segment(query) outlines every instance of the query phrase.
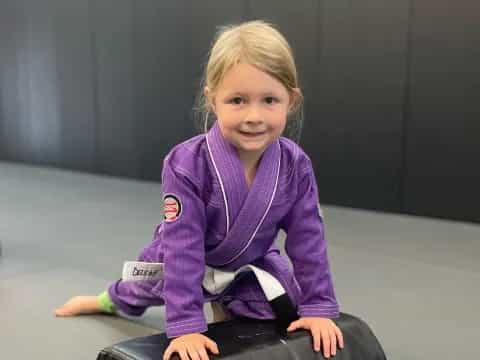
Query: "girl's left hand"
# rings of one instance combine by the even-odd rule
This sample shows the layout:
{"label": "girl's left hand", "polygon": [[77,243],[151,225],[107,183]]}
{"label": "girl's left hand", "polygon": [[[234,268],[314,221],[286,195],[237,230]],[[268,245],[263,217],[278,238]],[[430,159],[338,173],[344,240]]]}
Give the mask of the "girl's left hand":
{"label": "girl's left hand", "polygon": [[303,317],[298,320],[293,321],[287,329],[290,332],[300,328],[310,330],[313,338],[313,346],[315,351],[320,351],[320,344],[323,343],[323,351],[325,359],[331,357],[329,355],[336,356],[337,342],[340,349],[344,348],[343,336],[341,331],[331,319],[318,317]]}

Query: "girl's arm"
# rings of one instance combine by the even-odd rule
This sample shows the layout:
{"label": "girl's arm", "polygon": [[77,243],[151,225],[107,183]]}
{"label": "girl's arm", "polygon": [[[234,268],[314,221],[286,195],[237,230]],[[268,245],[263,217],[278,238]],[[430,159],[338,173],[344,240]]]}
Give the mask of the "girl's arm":
{"label": "girl's arm", "polygon": [[287,234],[285,249],[293,264],[295,277],[300,286],[302,295],[299,301],[298,312],[301,317],[321,317],[334,318],[339,316],[339,307],[335,295],[327,255],[327,246],[324,236],[324,223],[319,213],[318,202],[318,192],[314,173],[309,159],[306,156],[302,166],[299,171],[297,193],[296,199],[292,208],[286,216],[281,225]]}
{"label": "girl's arm", "polygon": [[[203,332],[207,330],[207,324],[203,310],[204,301],[202,283],[205,271],[205,244],[206,220],[205,205],[200,196],[200,189],[186,173],[180,166],[175,166],[166,159],[162,179],[162,188],[166,202],[171,203],[173,195],[179,204],[179,214],[172,220],[163,222],[161,231],[164,256],[164,282],[163,293],[166,309],[166,331],[169,338],[191,333]],[[166,216],[171,217],[175,207],[165,206],[165,210],[170,213]]]}
{"label": "girl's arm", "polygon": [[163,281],[142,281],[136,282],[119,280],[110,286],[108,293],[116,309],[130,315],[141,315],[149,305],[165,304],[166,312],[166,332],[168,337],[175,337],[186,334],[203,332],[207,330],[207,324],[203,310],[204,299],[202,285],[205,269],[205,259],[204,238],[206,223],[205,206],[200,196],[200,188],[182,167],[181,157],[175,157],[175,162],[170,155],[165,158],[162,174],[162,189],[164,201],[164,215],[165,219],[157,230],[153,241],[142,253],[143,261],[164,262]]}

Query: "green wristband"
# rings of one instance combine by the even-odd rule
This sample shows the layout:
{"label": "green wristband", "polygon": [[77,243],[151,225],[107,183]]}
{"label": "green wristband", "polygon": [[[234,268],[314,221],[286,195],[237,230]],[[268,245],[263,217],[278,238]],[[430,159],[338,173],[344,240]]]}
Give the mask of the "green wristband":
{"label": "green wristband", "polygon": [[98,299],[100,304],[100,307],[103,312],[111,313],[115,313],[115,306],[111,300],[109,295],[107,291],[105,291],[98,295]]}

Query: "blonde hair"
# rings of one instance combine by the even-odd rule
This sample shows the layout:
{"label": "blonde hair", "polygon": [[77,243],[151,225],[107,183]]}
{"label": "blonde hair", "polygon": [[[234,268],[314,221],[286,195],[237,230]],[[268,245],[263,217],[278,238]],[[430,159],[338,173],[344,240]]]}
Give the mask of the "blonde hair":
{"label": "blonde hair", "polygon": [[[225,75],[231,68],[241,62],[247,63],[270,75],[282,83],[290,94],[293,95],[293,89],[299,87],[298,78],[292,51],[286,39],[273,25],[259,20],[233,25],[222,26],[217,33],[215,40],[209,52],[209,56],[194,109],[197,119],[197,124],[206,132],[215,119],[209,119],[211,108],[208,100],[203,93],[204,86],[208,87],[213,96]],[[295,140],[299,140],[303,115],[303,97],[300,92],[295,98],[289,112],[285,134]]]}

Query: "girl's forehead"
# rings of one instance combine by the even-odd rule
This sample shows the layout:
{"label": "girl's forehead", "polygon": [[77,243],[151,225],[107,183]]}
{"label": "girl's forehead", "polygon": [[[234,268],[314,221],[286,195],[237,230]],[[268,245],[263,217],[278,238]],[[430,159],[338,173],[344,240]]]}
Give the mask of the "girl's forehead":
{"label": "girl's forehead", "polygon": [[226,72],[219,86],[219,91],[232,92],[237,92],[253,94],[260,94],[283,91],[286,91],[285,87],[279,80],[267,73],[247,63],[241,63],[236,65],[235,65]]}

